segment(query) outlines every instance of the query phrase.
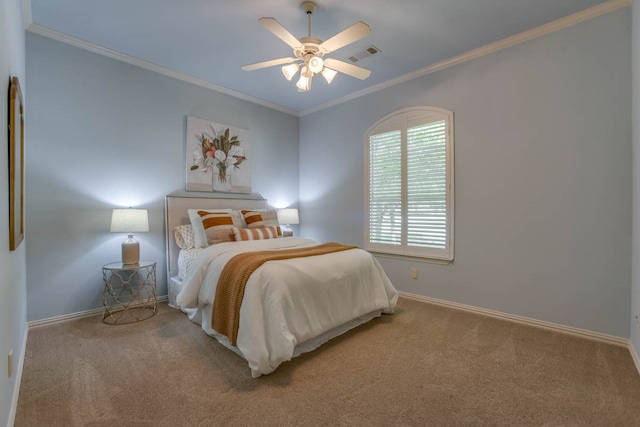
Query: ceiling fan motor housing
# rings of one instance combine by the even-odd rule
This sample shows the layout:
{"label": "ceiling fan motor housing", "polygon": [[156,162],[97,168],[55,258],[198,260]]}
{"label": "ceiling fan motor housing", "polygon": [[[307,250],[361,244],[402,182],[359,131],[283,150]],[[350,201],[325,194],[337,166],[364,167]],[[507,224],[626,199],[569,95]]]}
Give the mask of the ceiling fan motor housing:
{"label": "ceiling fan motor housing", "polygon": [[303,46],[294,49],[294,53],[297,58],[304,60],[308,60],[314,56],[322,57],[325,53],[320,47],[322,40],[312,37],[304,37],[299,39]]}
{"label": "ceiling fan motor housing", "polygon": [[304,1],[301,5],[302,9],[308,14],[310,14],[316,11],[317,10],[317,6],[314,2],[310,1]]}

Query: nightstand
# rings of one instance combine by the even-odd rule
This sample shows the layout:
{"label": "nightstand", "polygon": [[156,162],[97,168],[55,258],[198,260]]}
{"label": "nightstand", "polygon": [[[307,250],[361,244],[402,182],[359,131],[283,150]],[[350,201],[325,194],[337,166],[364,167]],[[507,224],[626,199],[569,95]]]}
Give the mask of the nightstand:
{"label": "nightstand", "polygon": [[156,286],[156,261],[141,261],[137,264],[130,265],[119,262],[107,264],[102,267],[104,287],[103,292],[103,322],[109,324],[121,324],[137,322],[151,317],[157,313]]}

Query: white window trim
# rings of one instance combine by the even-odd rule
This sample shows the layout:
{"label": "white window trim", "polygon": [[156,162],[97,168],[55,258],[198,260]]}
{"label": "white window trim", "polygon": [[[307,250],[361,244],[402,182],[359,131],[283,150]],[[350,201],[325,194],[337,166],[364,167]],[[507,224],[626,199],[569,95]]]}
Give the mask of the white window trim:
{"label": "white window trim", "polygon": [[[425,107],[410,107],[393,112],[380,119],[367,130],[364,137],[365,150],[365,190],[364,194],[365,218],[365,249],[385,257],[417,260],[447,264],[454,260],[454,223],[455,215],[454,204],[455,200],[454,183],[454,116],[452,111],[436,107],[423,106]],[[370,202],[369,197],[370,187],[369,164],[370,166],[369,147],[371,134],[378,134],[386,131],[397,130],[399,126],[403,129],[403,150],[406,150],[406,134],[407,124],[416,116],[428,118],[430,114],[445,120],[447,130],[445,148],[447,159],[446,181],[447,189],[446,201],[447,207],[447,223],[446,227],[447,239],[446,249],[438,249],[413,251],[404,244],[398,245],[392,245],[369,242],[370,230]],[[406,235],[406,225],[402,225],[403,242]],[[404,184],[402,198],[406,202],[406,186]],[[406,162],[402,161],[403,175],[406,174]],[[403,223],[406,223],[406,218],[402,218]],[[402,157],[406,159],[406,155]]]}

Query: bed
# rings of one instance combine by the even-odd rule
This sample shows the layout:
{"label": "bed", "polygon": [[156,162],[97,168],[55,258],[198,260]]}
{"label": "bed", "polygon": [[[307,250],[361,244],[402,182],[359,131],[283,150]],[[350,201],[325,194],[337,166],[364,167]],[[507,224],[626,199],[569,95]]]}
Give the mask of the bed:
{"label": "bed", "polygon": [[383,314],[393,313],[399,295],[376,259],[369,253],[359,248],[332,242],[320,242],[298,236],[282,237],[275,213],[261,196],[209,193],[177,192],[166,196],[167,276],[169,280],[169,305],[183,311],[209,335],[245,359],[254,378],[273,372],[279,365],[305,352],[312,351],[328,340]]}

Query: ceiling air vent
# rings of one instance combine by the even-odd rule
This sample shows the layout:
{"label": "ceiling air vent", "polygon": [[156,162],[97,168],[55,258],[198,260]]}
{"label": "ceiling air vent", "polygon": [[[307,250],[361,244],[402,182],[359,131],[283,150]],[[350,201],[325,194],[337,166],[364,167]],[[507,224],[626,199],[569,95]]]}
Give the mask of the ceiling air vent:
{"label": "ceiling air vent", "polygon": [[349,57],[348,59],[355,63],[356,62],[365,58],[366,57],[379,53],[380,51],[378,48],[373,45],[372,45],[368,47],[363,51],[357,54]]}

